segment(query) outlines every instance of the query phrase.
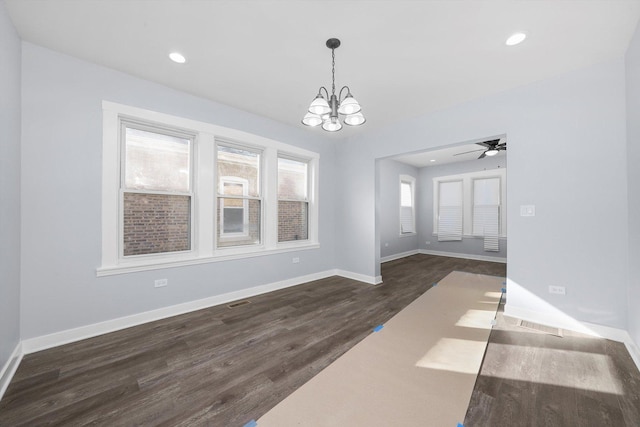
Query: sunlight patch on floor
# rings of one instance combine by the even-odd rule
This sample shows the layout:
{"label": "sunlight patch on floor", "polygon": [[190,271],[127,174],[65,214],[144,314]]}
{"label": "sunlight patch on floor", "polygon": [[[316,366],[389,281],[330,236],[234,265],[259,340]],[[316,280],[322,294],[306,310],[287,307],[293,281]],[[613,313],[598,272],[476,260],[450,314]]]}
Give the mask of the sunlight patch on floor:
{"label": "sunlight patch on floor", "polygon": [[484,353],[486,342],[449,338],[441,338],[416,364],[417,367],[448,371],[476,375]]}
{"label": "sunlight patch on floor", "polygon": [[461,316],[459,320],[455,324],[456,326],[463,327],[483,329],[491,329],[492,325],[492,321],[495,316],[495,310],[485,310],[469,309],[465,314]]}
{"label": "sunlight patch on floor", "polygon": [[[483,368],[482,375],[512,380],[531,382],[563,387],[620,395],[624,395],[624,388],[619,378],[615,373],[609,356],[604,354],[551,348],[539,349],[541,357],[536,361],[528,360],[526,356],[527,346],[522,346],[522,364],[508,364]],[[491,343],[487,352],[500,354],[507,351],[514,353],[506,349],[507,346],[513,348],[513,344],[501,344]],[[579,375],[568,376],[563,373],[570,370],[574,372],[576,366],[584,367]],[[611,381],[602,381],[602,375],[608,375]]]}

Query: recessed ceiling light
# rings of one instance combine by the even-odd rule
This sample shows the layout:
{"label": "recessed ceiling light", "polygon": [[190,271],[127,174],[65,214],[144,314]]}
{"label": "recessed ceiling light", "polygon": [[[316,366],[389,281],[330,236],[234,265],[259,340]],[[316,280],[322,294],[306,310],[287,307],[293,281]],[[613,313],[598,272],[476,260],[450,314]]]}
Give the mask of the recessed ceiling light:
{"label": "recessed ceiling light", "polygon": [[526,34],[521,32],[519,32],[510,36],[506,41],[506,45],[511,46],[517,45],[518,44],[525,40],[526,36]]}
{"label": "recessed ceiling light", "polygon": [[434,162],[437,160],[434,159],[430,159],[430,162]]}
{"label": "recessed ceiling light", "polygon": [[186,58],[181,54],[177,52],[173,52],[169,54],[169,58],[173,61],[181,64],[186,62]]}

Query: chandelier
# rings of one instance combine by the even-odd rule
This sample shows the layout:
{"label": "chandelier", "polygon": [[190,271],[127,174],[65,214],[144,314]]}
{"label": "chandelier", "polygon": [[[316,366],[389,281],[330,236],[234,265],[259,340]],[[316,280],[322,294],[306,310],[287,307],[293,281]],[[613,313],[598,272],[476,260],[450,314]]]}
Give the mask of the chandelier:
{"label": "chandelier", "polygon": [[[330,96],[327,89],[323,86],[321,86],[317,95],[310,105],[308,111],[302,120],[303,125],[315,127],[321,124],[324,131],[334,132],[342,129],[342,124],[340,120],[340,115],[344,116],[343,120],[346,125],[355,126],[361,125],[366,121],[361,111],[360,105],[352,95],[348,86],[343,86],[336,97],[335,76],[335,49],[340,46],[340,40],[336,38],[331,38],[326,41],[326,46],[332,50],[332,92]],[[346,96],[342,96],[346,90]]]}

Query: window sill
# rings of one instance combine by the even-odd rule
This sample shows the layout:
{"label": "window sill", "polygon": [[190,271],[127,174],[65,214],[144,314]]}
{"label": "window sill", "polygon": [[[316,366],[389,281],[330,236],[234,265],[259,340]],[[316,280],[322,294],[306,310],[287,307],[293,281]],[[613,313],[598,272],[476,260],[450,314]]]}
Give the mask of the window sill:
{"label": "window sill", "polygon": [[305,242],[302,244],[298,243],[292,244],[279,244],[277,248],[271,249],[264,249],[264,247],[256,247],[248,250],[245,248],[240,249],[236,248],[222,249],[217,250],[214,256],[183,258],[185,257],[170,259],[165,258],[161,260],[157,259],[138,260],[134,262],[124,262],[121,264],[113,266],[105,266],[99,267],[96,271],[96,276],[100,277],[145,271],[161,269],[195,265],[249,258],[272,255],[302,250],[319,249],[321,244],[317,243]]}
{"label": "window sill", "polygon": [[411,232],[413,233],[401,233],[400,232],[399,237],[412,237],[417,236],[417,233],[415,232]]}
{"label": "window sill", "polygon": [[[462,237],[465,238],[484,238],[484,236],[477,235],[463,234]],[[505,235],[501,235],[497,237],[501,240],[507,240],[507,236]],[[432,233],[432,237],[433,236],[437,237],[438,234],[436,233]]]}

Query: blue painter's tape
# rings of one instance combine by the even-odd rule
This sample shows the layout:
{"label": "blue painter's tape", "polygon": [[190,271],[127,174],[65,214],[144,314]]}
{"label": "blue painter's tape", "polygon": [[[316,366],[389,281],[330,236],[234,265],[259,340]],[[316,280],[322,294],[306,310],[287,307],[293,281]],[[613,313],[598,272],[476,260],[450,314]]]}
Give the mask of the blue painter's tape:
{"label": "blue painter's tape", "polygon": [[252,420],[250,421],[243,426],[244,427],[257,427],[257,422],[254,420]]}
{"label": "blue painter's tape", "polygon": [[433,287],[437,286],[439,284],[437,283],[433,283],[432,286]]}
{"label": "blue painter's tape", "polygon": [[464,427],[462,423],[458,423],[457,426],[458,427]]}
{"label": "blue painter's tape", "polygon": [[382,330],[384,326],[383,325],[380,325],[376,326],[373,330],[373,332],[377,332],[381,330],[381,328]]}
{"label": "blue painter's tape", "polygon": [[506,285],[506,281],[505,281],[501,284]]}
{"label": "blue painter's tape", "polygon": [[501,288],[501,292],[504,293],[506,293],[506,288]]}

